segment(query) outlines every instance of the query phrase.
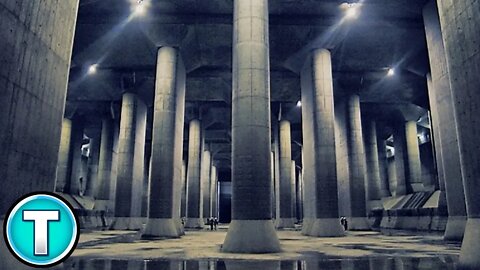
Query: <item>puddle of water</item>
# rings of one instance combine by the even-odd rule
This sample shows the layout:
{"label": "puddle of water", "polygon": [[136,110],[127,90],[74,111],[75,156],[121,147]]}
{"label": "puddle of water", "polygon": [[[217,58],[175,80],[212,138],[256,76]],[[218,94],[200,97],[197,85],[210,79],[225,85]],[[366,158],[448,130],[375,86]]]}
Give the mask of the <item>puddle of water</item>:
{"label": "puddle of water", "polygon": [[263,261],[241,260],[189,260],[185,261],[177,260],[122,260],[86,259],[72,258],[66,261],[62,266],[56,269],[73,270],[176,270],[282,270],[384,270],[396,270],[435,269],[446,270],[457,269],[456,265],[457,261],[456,257],[440,256],[441,257],[425,258],[390,257],[374,258],[350,259],[341,258],[335,259],[314,258],[300,261]]}

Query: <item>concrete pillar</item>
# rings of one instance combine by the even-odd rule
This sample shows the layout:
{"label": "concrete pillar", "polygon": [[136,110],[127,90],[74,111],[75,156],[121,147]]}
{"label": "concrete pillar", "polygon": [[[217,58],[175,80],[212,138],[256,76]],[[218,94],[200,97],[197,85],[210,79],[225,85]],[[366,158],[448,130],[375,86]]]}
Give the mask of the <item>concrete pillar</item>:
{"label": "concrete pillar", "polygon": [[273,151],[273,157],[272,155],[273,161],[273,181],[272,188],[273,186],[272,199],[272,216],[275,220],[277,217],[277,197],[279,196],[280,176],[280,139],[279,122],[275,120],[272,123],[272,133],[273,145],[272,143]]}
{"label": "concrete pillar", "polygon": [[[142,237],[178,237],[184,233],[179,227],[180,213],[180,204],[175,201],[180,198],[181,180],[183,144],[183,131],[184,115],[178,112],[178,107],[184,108],[185,98],[184,87],[181,86],[178,80],[177,75],[182,66],[179,62],[178,51],[170,47],[163,47],[158,50],[157,59],[157,72],[155,90],[152,142],[151,164],[149,182],[150,188],[147,226]],[[176,141],[177,136],[182,137],[182,145],[179,145]],[[181,135],[178,132],[177,124],[182,127]]]}
{"label": "concrete pillar", "polygon": [[100,144],[100,148],[98,168],[98,187],[96,190],[95,196],[96,200],[95,205],[95,209],[100,210],[106,210],[113,211],[113,195],[111,192],[114,179],[112,176],[112,171],[114,168],[112,167],[113,157],[113,139],[114,134],[113,121],[105,117],[102,121],[102,127]]}
{"label": "concrete pillar", "polygon": [[325,49],[316,49],[307,60],[301,71],[302,109],[302,117],[304,168],[304,219],[302,233],[306,235],[317,236],[342,236],[344,232],[339,221],[336,164],[335,139],[333,87],[331,56],[329,51]]}
{"label": "concrete pillar", "polygon": [[463,267],[480,268],[480,258],[477,253],[480,248],[480,201],[478,195],[480,191],[480,157],[478,153],[480,149],[480,143],[478,136],[480,129],[478,118],[480,111],[478,104],[480,97],[478,74],[480,63],[480,55],[478,51],[478,34],[480,30],[480,2],[475,0],[457,1],[450,1],[441,0],[437,1],[442,32],[445,49],[446,61],[448,69],[457,127],[458,140],[460,148],[460,159],[468,217],[459,262]]}
{"label": "concrete pillar", "polygon": [[406,172],[408,164],[406,161],[406,146],[405,129],[403,124],[399,124],[394,127],[394,132],[393,136],[394,140],[394,158],[396,181],[397,184],[395,194],[396,196],[400,196],[405,195],[411,192],[410,190],[407,190],[407,176]]}
{"label": "concrete pillar", "polygon": [[295,224],[297,221],[297,207],[296,184],[297,179],[296,178],[296,164],[294,160],[292,160],[291,163],[291,168],[292,166],[291,173],[291,184],[292,204],[292,217]]}
{"label": "concrete pillar", "polygon": [[348,119],[347,140],[349,157],[348,160],[350,179],[350,217],[348,217],[349,225],[349,230],[370,230],[366,216],[366,196],[365,189],[366,165],[364,144],[361,119],[360,104],[360,97],[357,95],[350,95],[348,98],[348,104],[347,108],[348,114]]}
{"label": "concrete pillar", "polygon": [[[275,202],[275,203],[272,203],[272,217],[274,220],[276,216],[276,195],[275,197],[276,192],[275,177],[275,155],[274,151],[271,151],[271,173],[272,191],[271,195],[272,199],[272,202]],[[272,144],[272,149],[276,148],[275,147],[275,144]],[[272,131],[273,133],[273,128]]]}
{"label": "concrete pillar", "polygon": [[211,160],[211,155],[210,151],[206,150],[202,152],[201,173],[201,195],[203,202],[202,201],[203,209],[203,216],[204,220],[209,219],[211,216],[210,207],[210,201],[211,197],[210,192],[211,170],[212,163]]}
{"label": "concrete pillar", "polygon": [[381,191],[380,187],[381,183],[379,162],[377,140],[377,136],[376,121],[371,120],[364,123],[364,127],[365,135],[364,139],[365,151],[366,166],[367,188],[367,201],[369,210],[378,209],[382,209],[381,196]]}
{"label": "concrete pillar", "polygon": [[187,182],[187,205],[186,218],[187,216],[185,227],[190,228],[203,228],[204,224],[201,192],[201,184],[200,180],[201,172],[201,125],[200,121],[195,119],[190,121],[189,128],[189,137],[188,144],[189,142],[188,157]]}
{"label": "concrete pillar", "polygon": [[182,177],[181,196],[181,212],[180,217],[182,217],[182,218],[186,217],[186,193],[187,187],[186,189],[187,179],[187,166],[185,161],[183,161],[182,168]]}
{"label": "concrete pillar", "polygon": [[293,216],[292,199],[293,201],[292,192],[292,171],[291,148],[291,131],[290,122],[287,120],[282,120],[279,124],[279,130],[280,132],[279,136],[280,142],[279,146],[280,151],[279,155],[280,159],[280,177],[279,186],[275,189],[279,192],[276,198],[276,215],[275,224],[276,228],[294,228],[295,224]]}
{"label": "concrete pillar", "polygon": [[407,121],[405,124],[406,146],[408,166],[407,164],[408,172],[407,176],[409,188],[412,192],[417,192],[424,191],[424,187],[423,182],[421,176],[422,175],[421,170],[420,153],[418,139],[417,134],[418,134],[416,121]]}
{"label": "concrete pillar", "polygon": [[132,230],[141,228],[144,220],[141,216],[141,208],[143,180],[146,121],[146,106],[134,93],[125,93],[122,98],[122,103],[120,125],[118,159],[115,210],[115,218],[111,228],[118,230]]}
{"label": "concrete pillar", "polygon": [[83,195],[82,185],[86,181],[86,177],[84,177],[82,169],[82,149],[84,133],[83,120],[81,119],[73,119],[72,122],[71,150],[72,165],[70,178],[67,184],[67,193],[74,195]]}
{"label": "concrete pillar", "polygon": [[71,168],[72,164],[71,147],[72,123],[71,119],[63,118],[60,140],[60,145],[59,149],[57,166],[56,177],[55,192],[67,192],[67,186],[71,176]]}
{"label": "concrete pillar", "polygon": [[303,174],[301,169],[298,173],[298,180],[297,199],[297,216],[300,222],[304,221],[303,220],[303,200],[304,200],[303,196],[304,192],[303,187]]}
{"label": "concrete pillar", "polygon": [[386,141],[381,138],[377,136],[378,157],[379,161],[380,183],[380,194],[382,198],[388,197],[392,196],[390,188],[388,173],[388,165],[387,156]]}
{"label": "concrete pillar", "polygon": [[100,147],[100,137],[98,136],[90,139],[90,155],[88,161],[88,176],[86,180],[86,185],[85,196],[93,197],[96,193],[96,189],[98,188],[98,175]]}
{"label": "concrete pillar", "polygon": [[217,217],[218,219],[217,202],[217,198],[218,194],[217,193],[218,185],[217,172],[217,168],[213,165],[212,164],[211,171],[210,190],[210,212],[212,217]]}
{"label": "concrete pillar", "polygon": [[280,251],[280,243],[275,232],[271,210],[272,205],[271,196],[272,191],[270,170],[268,169],[271,164],[270,122],[269,47],[268,0],[249,1],[234,0],[233,78],[232,105],[232,221],[222,248],[223,252],[248,253],[263,253]]}
{"label": "concrete pillar", "polygon": [[444,236],[445,240],[462,240],[464,234],[467,214],[460,157],[459,140],[457,131],[459,126],[457,122],[454,110],[453,95],[450,85],[450,76],[447,67],[447,62],[445,56],[445,50],[441,32],[437,6],[435,1],[430,1],[425,7],[423,13],[428,47],[430,59],[431,75],[427,79],[433,127],[437,168],[440,184],[440,188],[444,190],[447,202],[448,212],[448,220]]}
{"label": "concrete pillar", "polygon": [[[1,181],[0,198],[0,224],[3,224],[4,216],[13,203],[25,194],[37,191],[54,191],[65,104],[73,39],[79,0],[65,1],[25,2],[9,1],[0,1],[0,35],[2,39],[0,47],[0,83],[1,87],[0,102],[0,177]],[[3,226],[0,226],[0,260],[2,269],[31,269],[20,262],[9,252],[5,244]],[[69,178],[63,178],[62,189]]]}

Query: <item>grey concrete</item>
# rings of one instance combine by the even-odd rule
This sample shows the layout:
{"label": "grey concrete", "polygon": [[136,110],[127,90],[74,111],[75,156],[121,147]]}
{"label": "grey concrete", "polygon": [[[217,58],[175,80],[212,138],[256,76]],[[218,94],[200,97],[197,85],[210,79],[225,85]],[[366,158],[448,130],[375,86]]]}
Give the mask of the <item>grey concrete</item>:
{"label": "grey concrete", "polygon": [[211,217],[210,209],[210,201],[211,197],[210,193],[211,169],[212,166],[211,153],[208,149],[202,152],[201,173],[201,196],[203,211],[203,219],[207,219]]}
{"label": "grey concrete", "polygon": [[112,191],[112,186],[116,186],[114,182],[116,178],[112,177],[112,171],[117,171],[113,169],[113,151],[114,133],[113,120],[105,117],[102,121],[102,127],[100,147],[99,161],[98,170],[98,187],[95,196],[96,200],[95,209],[113,211],[114,202],[113,200],[114,194],[110,191]]}
{"label": "grey concrete", "polygon": [[140,229],[144,220],[141,216],[141,208],[143,185],[145,140],[146,124],[146,106],[134,93],[125,93],[122,98],[122,104],[120,121],[120,125],[117,175],[115,209],[115,219],[112,225],[112,229]]}
{"label": "grey concrete", "polygon": [[279,137],[280,141],[279,148],[280,177],[278,185],[276,188],[277,193],[276,200],[276,213],[275,226],[277,229],[286,228],[294,228],[295,222],[293,217],[292,177],[291,142],[291,131],[290,122],[287,120],[282,120],[279,124]]}
{"label": "grey concrete", "polygon": [[405,195],[412,192],[410,191],[407,180],[408,165],[406,148],[405,127],[403,123],[399,123],[394,126],[394,132],[393,136],[394,142],[394,156],[396,187],[395,191],[395,195],[398,196]]}
{"label": "grey concrete", "polygon": [[462,240],[466,223],[466,212],[465,197],[463,185],[457,130],[458,126],[455,117],[454,106],[450,84],[450,79],[445,56],[445,50],[441,32],[436,1],[430,1],[425,7],[423,11],[427,41],[429,51],[431,71],[431,76],[427,77],[429,95],[435,144],[436,152],[435,150],[440,186],[444,189],[446,197],[449,216],[444,236],[448,240]]}
{"label": "grey concrete", "polygon": [[181,208],[180,217],[184,218],[185,216],[186,218],[186,198],[187,192],[186,194],[187,186],[187,166],[185,161],[183,161],[182,168],[182,176],[181,195]]}
{"label": "grey concrete", "polygon": [[363,137],[360,104],[360,97],[355,94],[348,96],[348,104],[347,108],[348,114],[348,135],[347,140],[349,157],[348,162],[350,177],[350,216],[346,216],[349,222],[349,230],[369,230],[370,228],[367,222],[366,197],[365,187],[366,183],[366,165],[364,143]]}
{"label": "grey concrete", "polygon": [[189,139],[187,179],[187,200],[186,221],[185,228],[201,228],[204,226],[202,201],[201,192],[201,181],[200,183],[201,175],[201,122],[195,119],[190,121],[189,128]]}
{"label": "grey concrete", "polygon": [[302,121],[304,160],[304,208],[304,218],[302,234],[314,236],[342,236],[344,233],[339,220],[336,164],[334,114],[333,85],[332,75],[331,54],[327,49],[316,49],[307,60],[301,72],[302,104]]}
{"label": "grey concrete", "polygon": [[271,210],[272,205],[271,194],[272,190],[271,181],[271,171],[268,169],[271,165],[270,97],[269,46],[268,0],[252,1],[234,0],[233,47],[232,80],[233,84],[232,97],[232,221],[221,251],[235,253],[264,253],[280,251],[280,243],[275,233]]}
{"label": "grey concrete", "polygon": [[378,158],[379,162],[380,184],[380,194],[382,198],[389,197],[392,195],[391,193],[388,175],[388,168],[386,146],[386,141],[384,140],[379,136],[377,136]]}
{"label": "grey concrete", "polygon": [[339,213],[341,217],[351,216],[350,184],[350,169],[348,165],[349,161],[348,145],[347,120],[347,103],[345,98],[336,98],[334,107],[335,113],[335,148],[336,154],[337,174],[337,178]]}
{"label": "grey concrete", "polygon": [[72,126],[72,122],[69,118],[64,118],[62,122],[62,127],[60,139],[60,144],[59,148],[56,174],[55,191],[60,192],[67,192],[67,184],[70,180],[71,172],[71,166],[72,160],[70,152],[71,144]]}
{"label": "grey concrete", "polygon": [[76,118],[72,120],[72,127],[71,144],[70,153],[72,161],[71,173],[68,181],[66,187],[67,193],[74,195],[83,195],[82,187],[86,180],[82,166],[82,148],[84,133],[83,118]]}
{"label": "grey concrete", "polygon": [[296,167],[296,163],[293,159],[291,162],[291,182],[292,210],[292,217],[295,224],[297,221],[297,186]]}
{"label": "grey concrete", "polygon": [[[98,187],[98,179],[99,165],[100,143],[101,145],[100,138],[100,134],[94,134],[97,136],[90,139],[90,153],[88,161],[88,173],[87,177],[86,182],[85,196],[94,197],[95,194]],[[97,132],[100,133],[102,132]]]}
{"label": "grey concrete", "polygon": [[417,134],[418,134],[416,121],[407,121],[405,124],[405,131],[406,145],[408,166],[408,173],[407,177],[409,186],[411,191],[415,192],[419,192],[424,190],[424,186],[422,181],[421,174],[421,167],[419,145]]}
{"label": "grey concrete", "polygon": [[274,160],[272,161],[273,165],[273,181],[272,185],[273,189],[272,196],[272,215],[275,220],[277,217],[277,197],[279,193],[280,179],[280,136],[279,123],[273,115],[272,127],[272,131],[271,129],[273,142],[272,144],[273,152],[272,159]]}
{"label": "grey concrete", "polygon": [[[179,62],[178,51],[170,47],[163,47],[158,50],[157,59],[157,69],[153,123],[152,146],[151,164],[149,180],[150,192],[149,196],[148,219],[146,228],[142,235],[145,237],[178,237],[184,233],[178,226],[180,215],[180,205],[176,203],[176,199],[180,199],[179,191],[180,192],[182,180],[182,157],[177,155],[177,152],[183,153],[183,140],[181,145],[175,142],[177,136],[183,138],[183,130],[184,116],[181,112],[178,116],[178,107],[184,110],[185,96],[185,89],[177,77],[178,71],[184,67]],[[177,124],[182,127],[181,134],[178,134]]]}
{"label": "grey concrete", "polygon": [[438,4],[439,14],[445,49],[447,66],[450,78],[450,84],[454,105],[460,150],[460,157],[468,217],[460,259],[460,263],[469,267],[480,267],[480,258],[477,253],[480,248],[480,201],[478,195],[480,191],[480,157],[477,153],[480,149],[480,144],[478,137],[480,130],[478,123],[480,93],[479,89],[478,72],[480,64],[480,55],[478,51],[478,34],[480,30],[480,2],[472,0],[460,1],[451,1],[439,0]]}
{"label": "grey concrete", "polygon": [[210,190],[210,212],[212,217],[216,217],[218,218],[218,190],[218,180],[217,169],[213,164],[211,168]]}
{"label": "grey concrete", "polygon": [[364,121],[364,142],[365,150],[366,172],[366,183],[367,189],[366,196],[368,203],[368,210],[383,208],[381,204],[381,182],[378,152],[377,137],[377,130],[375,121],[371,120],[372,121]]}

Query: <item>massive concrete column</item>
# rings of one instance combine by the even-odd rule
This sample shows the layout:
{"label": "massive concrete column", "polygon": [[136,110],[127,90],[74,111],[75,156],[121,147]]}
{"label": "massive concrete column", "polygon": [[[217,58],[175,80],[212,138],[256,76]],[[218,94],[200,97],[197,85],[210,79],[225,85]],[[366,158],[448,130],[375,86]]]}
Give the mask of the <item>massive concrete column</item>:
{"label": "massive concrete column", "polygon": [[275,232],[271,211],[272,204],[271,197],[272,188],[271,184],[270,159],[271,146],[270,141],[270,98],[269,67],[268,0],[249,1],[241,0],[234,0],[233,80],[232,109],[232,220],[222,250],[226,252],[255,253],[275,252],[280,251],[280,244]]}
{"label": "massive concrete column", "polygon": [[457,131],[458,127],[455,115],[451,89],[450,84],[450,76],[447,67],[445,55],[445,50],[441,32],[436,1],[430,1],[425,7],[423,13],[430,60],[431,76],[427,77],[435,145],[435,149],[440,186],[444,188],[447,202],[448,212],[448,220],[444,236],[448,240],[460,240],[463,238],[466,222],[466,209],[460,155]]}
{"label": "massive concrete column", "polygon": [[479,139],[480,129],[478,118],[480,111],[478,104],[480,97],[480,82],[477,77],[480,65],[480,55],[478,51],[478,40],[480,29],[480,1],[473,0],[457,1],[437,0],[439,12],[448,69],[455,113],[460,151],[460,156],[468,218],[460,258],[460,264],[473,268],[480,268],[480,257],[477,252],[480,248],[480,202],[479,198],[480,190],[480,143]]}
{"label": "massive concrete column", "polygon": [[79,118],[72,119],[72,126],[71,147],[70,151],[71,151],[72,164],[71,173],[69,179],[67,183],[67,193],[74,195],[81,195],[82,189],[82,182],[86,182],[86,177],[84,177],[82,169],[82,149],[84,133],[83,119]]}
{"label": "massive concrete column", "polygon": [[96,200],[95,205],[95,209],[100,210],[104,210],[113,211],[113,195],[111,192],[112,188],[114,179],[112,176],[113,165],[112,167],[113,159],[113,139],[114,134],[113,121],[107,117],[102,120],[102,127],[100,143],[100,149],[98,171],[98,187],[96,190],[95,196]]}
{"label": "massive concrete column", "polygon": [[200,121],[195,119],[190,121],[189,128],[189,141],[187,179],[187,205],[186,218],[187,216],[185,227],[190,228],[201,228],[204,226],[203,215],[200,178],[201,174],[201,125]]}
{"label": "massive concrete column", "polygon": [[280,177],[279,186],[275,189],[279,192],[276,197],[276,215],[275,224],[276,228],[294,228],[295,224],[293,216],[292,201],[292,171],[291,148],[291,131],[290,122],[287,120],[282,120],[279,124],[279,130],[280,132],[279,137],[280,141],[279,146],[280,151],[279,155],[280,161]]}
{"label": "massive concrete column", "polygon": [[302,118],[304,166],[304,222],[302,233],[306,235],[317,236],[342,236],[344,233],[339,220],[337,185],[335,139],[334,114],[333,85],[331,59],[330,51],[323,49],[316,49],[307,60],[301,72],[302,106]]}
{"label": "massive concrete column", "polygon": [[125,93],[122,98],[119,141],[117,177],[115,208],[115,219],[112,225],[112,229],[140,229],[144,220],[141,217],[141,208],[144,167],[144,153],[146,125],[146,106],[134,93]]}
{"label": "massive concrete column", "polygon": [[291,184],[292,204],[292,216],[294,223],[297,221],[297,205],[296,180],[296,164],[294,160],[292,160],[291,163]]}
{"label": "massive concrete column", "polygon": [[379,161],[380,183],[380,193],[382,198],[389,197],[392,195],[391,193],[388,175],[388,163],[387,158],[386,141],[378,136],[377,137],[378,157]]}
{"label": "massive concrete column", "polygon": [[86,185],[85,196],[93,197],[96,193],[96,189],[98,188],[98,175],[100,147],[100,136],[90,138],[90,154],[88,162],[88,176]]}
{"label": "massive concrete column", "polygon": [[367,185],[367,197],[368,209],[370,210],[383,208],[381,202],[381,192],[380,187],[381,183],[379,162],[377,141],[377,137],[376,122],[371,120],[364,122],[364,127],[365,135],[364,139],[365,149],[366,169]]}
{"label": "massive concrete column", "polygon": [[187,186],[187,166],[185,161],[183,161],[182,168],[182,176],[181,195],[181,210],[180,217],[184,218],[185,216],[186,218],[186,198],[187,192],[186,194]]}
{"label": "massive concrete column", "polygon": [[58,156],[58,161],[57,166],[56,175],[55,192],[67,192],[67,185],[70,180],[72,163],[71,148],[72,122],[70,119],[64,118],[62,122],[59,151]]}
{"label": "massive concrete column", "polygon": [[[1,181],[0,198],[0,224],[3,224],[4,216],[13,203],[23,195],[36,191],[54,191],[62,125],[70,66],[71,53],[79,0],[64,1],[26,2],[0,0],[0,64],[0,94],[0,177]],[[0,260],[2,269],[32,269],[21,263],[11,255],[5,244],[3,226],[0,226]]]}
{"label": "massive concrete column", "polygon": [[394,126],[394,132],[393,136],[394,140],[394,157],[395,171],[397,183],[395,195],[398,196],[405,195],[411,191],[407,189],[407,176],[406,172],[408,164],[406,161],[406,157],[407,153],[406,150],[406,146],[405,129],[403,123]]}
{"label": "massive concrete column", "polygon": [[[184,117],[183,113],[179,113],[178,107],[184,108],[185,99],[184,80],[180,81],[178,77],[183,73],[183,67],[179,59],[178,52],[175,48],[163,47],[158,50],[157,59],[157,72],[155,90],[152,142],[151,164],[149,182],[150,188],[147,226],[143,234],[144,237],[178,237],[184,232],[179,228],[180,204],[175,201],[180,198],[182,164],[183,142],[183,129]],[[176,137],[182,137],[182,142],[181,146],[176,141]],[[182,127],[180,135],[177,125]]]}
{"label": "massive concrete column", "polygon": [[405,124],[405,136],[406,140],[407,160],[408,164],[407,166],[408,170],[408,174],[407,176],[409,188],[412,192],[417,192],[424,191],[424,187],[423,182],[421,176],[421,170],[420,153],[418,140],[417,133],[417,121],[407,121]]}
{"label": "massive concrete column", "polygon": [[218,219],[218,215],[217,204],[218,204],[217,199],[218,195],[217,190],[218,182],[217,174],[217,170],[216,166],[212,165],[211,170],[210,189],[210,212],[212,217],[217,217]]}
{"label": "massive concrete column", "polygon": [[209,150],[205,150],[202,154],[201,171],[201,193],[203,209],[203,216],[204,220],[205,220],[211,217],[210,206],[210,202],[211,196],[210,192],[211,170],[212,163],[211,162],[211,154]]}
{"label": "massive concrete column", "polygon": [[366,203],[365,188],[366,166],[364,144],[362,129],[360,106],[360,97],[357,95],[350,95],[348,98],[348,104],[347,108],[348,114],[348,133],[347,140],[349,157],[348,159],[350,178],[350,207],[349,228],[351,230],[369,230],[370,228],[367,221],[366,214]]}

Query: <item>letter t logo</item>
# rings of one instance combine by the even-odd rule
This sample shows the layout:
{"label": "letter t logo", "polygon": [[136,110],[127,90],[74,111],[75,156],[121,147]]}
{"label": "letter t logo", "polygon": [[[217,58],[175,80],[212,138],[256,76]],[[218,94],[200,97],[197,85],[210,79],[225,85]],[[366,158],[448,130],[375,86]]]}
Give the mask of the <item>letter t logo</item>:
{"label": "letter t logo", "polygon": [[34,256],[48,256],[48,237],[49,233],[48,226],[48,222],[53,221],[60,221],[60,215],[59,211],[51,210],[53,211],[33,210],[24,210],[23,213],[23,221],[34,221]]}

